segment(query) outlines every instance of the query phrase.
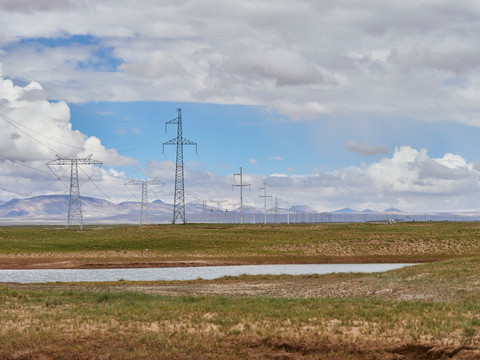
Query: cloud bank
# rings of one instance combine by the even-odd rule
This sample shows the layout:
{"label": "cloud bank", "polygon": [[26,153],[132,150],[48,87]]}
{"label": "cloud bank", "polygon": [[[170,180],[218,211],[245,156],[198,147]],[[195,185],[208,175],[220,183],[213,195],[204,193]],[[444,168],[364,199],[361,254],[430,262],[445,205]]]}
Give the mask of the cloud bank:
{"label": "cloud bank", "polygon": [[362,144],[349,140],[345,145],[346,149],[352,152],[359,153],[363,155],[371,156],[376,155],[386,154],[390,152],[390,149],[385,145],[378,145]]}
{"label": "cloud bank", "polygon": [[[277,197],[282,206],[305,204],[320,212],[331,211],[346,207],[360,210],[371,209],[380,211],[392,207],[398,208],[404,211],[420,212],[429,211],[478,211],[478,198],[480,194],[480,165],[466,162],[461,156],[448,153],[439,158],[429,158],[426,148],[418,150],[408,146],[403,146],[396,149],[391,157],[386,157],[367,166],[352,166],[328,172],[320,172],[315,174],[299,175],[292,173],[264,175],[244,173],[244,183],[251,184],[250,191],[245,191],[243,197],[246,204],[261,206],[260,190],[266,182],[269,195]],[[217,177],[211,173],[203,173],[201,164],[193,162],[186,166],[186,186],[190,195],[186,197],[191,201],[198,201],[214,199],[226,201],[224,207],[229,208],[239,203],[239,193],[232,190],[233,176]],[[149,176],[163,176],[173,168],[173,164],[165,162],[152,162],[148,171]],[[166,181],[165,189],[169,189],[173,186],[171,181]],[[167,196],[166,200],[172,202]]]}
{"label": "cloud bank", "polygon": [[400,115],[423,120],[451,120],[480,127],[478,96],[480,92],[480,51],[478,35],[480,28],[480,8],[475,1],[361,1],[348,0],[336,1],[294,0],[268,1],[238,0],[161,2],[150,0],[142,2],[142,7],[128,0],[87,2],[68,0],[24,0],[0,2],[0,47],[4,65],[12,76],[33,78],[65,97],[69,102],[150,100],[262,105],[298,121],[316,119],[326,114],[371,113],[386,115]]}
{"label": "cloud bank", "polygon": [[[29,195],[34,192],[43,190],[48,193],[55,190],[65,192],[63,185],[55,184],[55,177],[49,171],[45,164],[47,161],[55,159],[57,154],[63,157],[72,158],[83,158],[95,153],[94,158],[101,161],[107,166],[135,165],[137,161],[128,157],[120,156],[115,149],[108,149],[104,147],[99,139],[94,136],[87,136],[79,131],[72,128],[70,121],[70,108],[63,102],[48,101],[44,90],[38,83],[32,82],[24,86],[16,85],[10,80],[0,77],[0,181],[4,194],[7,198],[13,195]],[[98,175],[108,173],[107,169],[102,171]],[[66,173],[64,168],[59,176]]]}

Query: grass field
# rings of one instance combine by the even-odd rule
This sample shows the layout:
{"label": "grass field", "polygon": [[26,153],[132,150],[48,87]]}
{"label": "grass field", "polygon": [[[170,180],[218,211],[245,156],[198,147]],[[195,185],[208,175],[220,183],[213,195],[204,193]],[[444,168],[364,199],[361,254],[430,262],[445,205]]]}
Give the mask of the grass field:
{"label": "grass field", "polygon": [[432,223],[360,224],[293,225],[287,226],[190,224],[186,226],[165,225],[142,227],[133,226],[119,227],[92,227],[82,231],[70,231],[60,228],[26,227],[0,227],[0,263],[4,268],[16,263],[24,267],[31,267],[38,263],[55,266],[60,260],[64,267],[81,267],[86,264],[103,266],[126,265],[140,266],[165,262],[194,261],[229,263],[317,263],[340,262],[421,262],[441,260],[459,256],[474,256],[480,253],[480,224],[476,223]]}
{"label": "grass field", "polygon": [[0,284],[0,359],[118,359],[154,358],[159,359],[409,359],[480,359],[480,225],[475,223],[406,223],[401,224],[347,224],[284,226],[188,225],[182,226],[93,228],[80,232],[48,228],[0,228],[0,260],[12,262],[28,259],[85,261],[154,263],[158,261],[179,261],[210,260],[232,262],[317,262],[350,259],[355,262],[394,259],[429,262],[380,274],[335,274],[320,276],[251,276],[182,282],[142,282],[26,284]]}

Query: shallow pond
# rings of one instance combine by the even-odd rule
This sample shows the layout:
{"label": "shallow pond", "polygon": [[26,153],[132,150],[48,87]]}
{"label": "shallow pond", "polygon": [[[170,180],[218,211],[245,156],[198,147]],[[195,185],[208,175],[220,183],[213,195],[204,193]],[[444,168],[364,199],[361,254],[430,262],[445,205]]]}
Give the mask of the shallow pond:
{"label": "shallow pond", "polygon": [[382,272],[400,268],[414,264],[295,264],[282,264],[280,265],[252,265],[230,266],[187,267],[165,268],[134,268],[112,269],[51,269],[17,270],[0,270],[0,282],[34,283],[57,282],[83,282],[128,280],[133,281],[176,280],[213,279],[228,276],[238,276],[243,274],[252,275],[300,275],[357,272],[367,273]]}

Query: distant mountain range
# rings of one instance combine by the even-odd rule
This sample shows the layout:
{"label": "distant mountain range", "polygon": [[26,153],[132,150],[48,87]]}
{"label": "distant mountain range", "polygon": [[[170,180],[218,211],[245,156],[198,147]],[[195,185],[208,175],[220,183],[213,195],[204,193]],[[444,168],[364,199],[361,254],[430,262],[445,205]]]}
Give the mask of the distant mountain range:
{"label": "distant mountain range", "polygon": [[[350,208],[344,208],[333,211],[331,212],[340,214],[342,213],[346,214],[363,213],[374,213],[376,212],[370,209],[366,209],[361,211],[354,210]],[[402,211],[398,209],[394,208],[389,208],[382,211],[381,212],[387,213],[385,212],[398,213],[402,213]]]}
{"label": "distant mountain range", "polygon": [[[30,198],[22,199],[13,199],[6,202],[0,203],[0,218],[14,220],[22,222],[29,221],[39,222],[60,221],[66,219],[68,212],[69,195],[43,195]],[[115,204],[107,200],[89,197],[81,197],[83,218],[91,221],[112,222],[134,222],[139,221],[140,211],[140,203],[136,202],[126,202]],[[173,211],[173,207],[158,200],[149,204],[152,213],[165,216]]]}
{"label": "distant mountain range", "polygon": [[[348,208],[344,208],[331,212],[318,212],[306,205],[296,205],[289,208],[268,209],[267,219],[268,223],[277,222],[345,222],[390,221],[394,219],[400,221],[435,221],[476,220],[480,219],[480,213],[405,213],[395,208],[391,208],[376,212],[369,209],[359,211]],[[24,199],[13,199],[9,201],[0,201],[0,224],[64,224],[67,219],[69,195],[43,195]],[[138,223],[140,219],[140,212],[141,204],[137,202],[123,202],[118,204],[102,199],[87,197],[82,197],[82,212],[85,223],[103,223],[107,224],[130,223]],[[187,203],[185,209],[188,222],[219,222],[234,223],[240,221],[240,209],[226,210],[219,210],[215,207],[196,203]],[[173,205],[157,200],[149,203],[150,223],[170,223],[173,215]],[[243,218],[245,223],[260,223],[264,221],[264,209],[245,205]]]}

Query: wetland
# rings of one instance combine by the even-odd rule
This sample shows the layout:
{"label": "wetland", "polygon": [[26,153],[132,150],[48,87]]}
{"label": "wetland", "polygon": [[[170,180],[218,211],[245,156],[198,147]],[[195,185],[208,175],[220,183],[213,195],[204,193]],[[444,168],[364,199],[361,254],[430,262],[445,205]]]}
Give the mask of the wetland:
{"label": "wetland", "polygon": [[265,359],[468,359],[480,357],[480,225],[476,223],[402,223],[398,224],[340,224],[280,226],[201,225],[145,227],[93,227],[81,232],[52,228],[0,228],[0,262],[2,268],[46,268],[54,264],[58,268],[93,268],[148,267],[157,264],[192,266],[222,264],[303,264],[404,262],[421,264],[379,273],[340,273],[321,275],[251,275],[229,276],[211,280],[78,282],[39,284],[0,283],[0,359],[118,359],[149,358],[166,359]]}

